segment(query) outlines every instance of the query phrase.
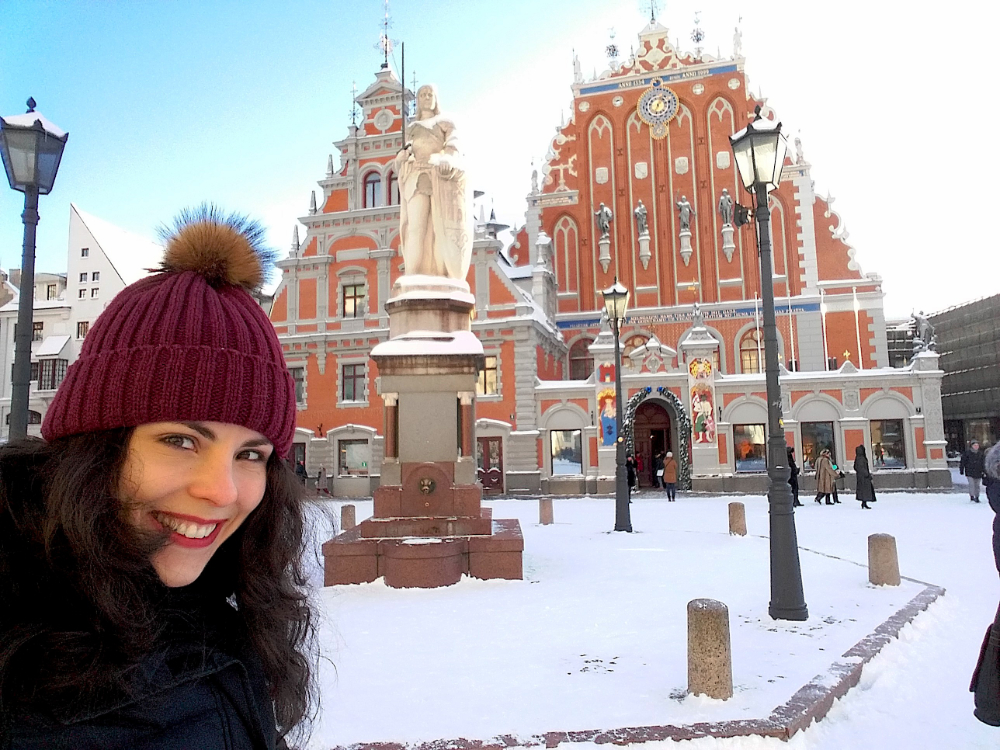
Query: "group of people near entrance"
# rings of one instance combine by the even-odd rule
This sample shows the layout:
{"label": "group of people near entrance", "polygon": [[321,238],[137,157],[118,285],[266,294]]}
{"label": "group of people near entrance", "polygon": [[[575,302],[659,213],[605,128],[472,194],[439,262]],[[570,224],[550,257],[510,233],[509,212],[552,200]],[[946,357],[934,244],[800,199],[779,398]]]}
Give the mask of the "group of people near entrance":
{"label": "group of people near entrance", "polygon": [[[652,466],[653,486],[666,492],[668,501],[675,501],[679,466],[671,451],[657,453],[654,457]],[[627,456],[626,461],[626,470],[629,489],[630,493],[639,490],[639,477],[643,469],[643,461],[642,456]]]}
{"label": "group of people near entrance", "polygon": [[[816,503],[829,505],[840,504],[837,482],[845,477],[845,473],[834,463],[830,449],[824,448],[820,452],[813,465],[815,471],[817,492],[815,499]],[[865,447],[860,445],[855,448],[855,458],[853,466],[856,477],[856,500],[861,501],[861,509],[871,509],[870,503],[876,500],[871,471]],[[789,482],[793,497],[793,506],[798,507],[802,506],[799,497],[799,480],[800,470],[795,460],[795,450],[791,447],[787,447],[787,458],[790,471]]]}

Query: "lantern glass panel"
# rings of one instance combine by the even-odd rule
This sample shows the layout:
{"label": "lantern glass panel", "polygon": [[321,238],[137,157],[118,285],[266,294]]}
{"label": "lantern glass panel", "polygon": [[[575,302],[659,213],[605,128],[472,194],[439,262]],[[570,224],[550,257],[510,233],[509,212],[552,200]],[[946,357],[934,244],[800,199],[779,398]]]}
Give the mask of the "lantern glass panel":
{"label": "lantern glass panel", "polygon": [[11,187],[21,191],[25,186],[34,184],[36,177],[36,143],[37,131],[27,130],[16,128],[3,128],[4,150],[4,161]]}

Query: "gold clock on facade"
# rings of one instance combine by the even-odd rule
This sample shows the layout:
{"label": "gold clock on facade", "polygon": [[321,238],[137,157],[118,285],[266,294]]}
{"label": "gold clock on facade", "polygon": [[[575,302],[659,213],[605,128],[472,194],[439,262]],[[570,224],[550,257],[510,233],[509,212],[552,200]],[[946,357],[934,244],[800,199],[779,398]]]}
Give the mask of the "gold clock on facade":
{"label": "gold clock on facade", "polygon": [[677,114],[679,107],[679,100],[675,93],[663,84],[662,79],[657,77],[652,80],[650,87],[640,97],[637,110],[640,120],[650,127],[652,136],[657,139],[661,139],[667,135],[667,125]]}

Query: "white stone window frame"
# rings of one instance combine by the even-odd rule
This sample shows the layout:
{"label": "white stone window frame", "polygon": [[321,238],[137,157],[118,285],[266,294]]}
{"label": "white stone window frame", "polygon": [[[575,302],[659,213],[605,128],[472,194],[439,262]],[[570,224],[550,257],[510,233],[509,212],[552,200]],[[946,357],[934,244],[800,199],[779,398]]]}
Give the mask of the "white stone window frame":
{"label": "white stone window frame", "polygon": [[[337,408],[353,408],[369,406],[370,392],[368,358],[365,354],[338,356],[336,373],[337,377]],[[363,365],[364,370],[363,391],[363,400],[343,400],[343,379],[344,365]]]}
{"label": "white stone window frame", "polygon": [[[332,446],[332,467],[326,467],[328,477],[335,478],[366,478],[375,475],[374,464],[375,441],[378,434],[376,429],[362,425],[348,424],[333,429],[327,432],[326,439]],[[359,475],[343,475],[339,474],[340,444],[341,440],[348,441],[358,441],[363,440],[367,441],[370,450],[368,473],[367,477]]]}
{"label": "white stone window frame", "polygon": [[[302,380],[303,386],[302,390],[303,392],[301,401],[296,397],[296,406],[298,411],[307,408],[308,398],[308,369],[306,361],[302,360],[286,361],[286,366],[290,374],[293,369],[300,368],[303,372],[303,376]],[[294,382],[294,374],[293,379]]]}
{"label": "white stone window frame", "polygon": [[[351,266],[337,272],[337,283],[336,316],[342,323],[349,323],[353,321],[361,321],[361,327],[371,310],[370,301],[371,286],[368,281],[365,269],[359,266]],[[350,285],[361,285],[364,289],[364,298],[362,315],[354,317],[345,317],[343,311],[344,297],[344,287]]]}
{"label": "white stone window frame", "polygon": [[[587,477],[590,466],[590,435],[586,430],[592,424],[589,415],[578,405],[566,402],[552,406],[541,415],[540,423],[541,435],[545,441],[542,453],[543,457],[542,466],[543,476],[550,479],[572,478]],[[551,451],[551,432],[564,430],[581,431],[582,465],[580,474],[553,474],[553,469]]]}
{"label": "white stone window frame", "polygon": [[[478,394],[478,377],[477,381],[476,401],[493,402],[502,401],[503,396],[502,359],[500,349],[493,351],[484,351],[484,357],[494,357],[496,360],[496,366],[497,386],[496,393],[488,394]],[[484,377],[484,385],[485,383],[485,375]]]}

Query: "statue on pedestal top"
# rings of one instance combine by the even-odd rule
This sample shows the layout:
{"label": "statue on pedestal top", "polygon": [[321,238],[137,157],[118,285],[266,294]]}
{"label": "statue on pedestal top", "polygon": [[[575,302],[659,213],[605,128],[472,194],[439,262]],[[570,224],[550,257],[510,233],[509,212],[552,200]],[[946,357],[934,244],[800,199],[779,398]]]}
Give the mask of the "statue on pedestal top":
{"label": "statue on pedestal top", "polygon": [[406,275],[423,275],[465,280],[471,260],[471,236],[469,231],[465,173],[462,165],[453,121],[440,113],[436,88],[431,84],[418,88],[416,119],[408,124],[407,132],[411,140],[394,157],[400,192],[400,243]]}
{"label": "statue on pedestal top", "polygon": [[647,210],[640,199],[634,211],[634,215],[638,232],[639,235],[648,234],[648,227]]}
{"label": "statue on pedestal top", "polygon": [[681,231],[690,231],[691,218],[695,212],[690,203],[685,196],[682,195],[680,201],[678,201],[676,205],[679,211],[680,227]]}
{"label": "statue on pedestal top", "polygon": [[599,209],[595,213],[595,217],[598,228],[600,231],[600,238],[604,239],[609,237],[611,220],[613,219],[613,212],[604,203],[600,203]]}
{"label": "statue on pedestal top", "polygon": [[733,217],[733,199],[729,194],[727,189],[723,189],[720,197],[718,209],[722,220],[723,225],[731,225]]}

